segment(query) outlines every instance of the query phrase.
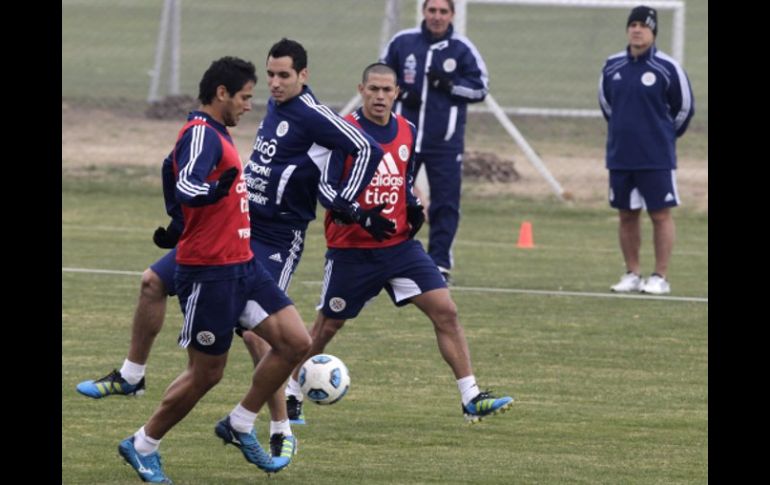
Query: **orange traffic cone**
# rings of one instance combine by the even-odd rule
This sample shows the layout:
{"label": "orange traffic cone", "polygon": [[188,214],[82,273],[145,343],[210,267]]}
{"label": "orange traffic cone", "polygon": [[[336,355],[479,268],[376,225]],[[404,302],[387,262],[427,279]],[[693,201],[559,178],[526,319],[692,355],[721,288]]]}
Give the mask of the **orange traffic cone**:
{"label": "orange traffic cone", "polygon": [[532,224],[528,221],[524,221],[521,225],[520,230],[519,237],[517,245],[518,248],[533,248],[534,246],[532,230]]}

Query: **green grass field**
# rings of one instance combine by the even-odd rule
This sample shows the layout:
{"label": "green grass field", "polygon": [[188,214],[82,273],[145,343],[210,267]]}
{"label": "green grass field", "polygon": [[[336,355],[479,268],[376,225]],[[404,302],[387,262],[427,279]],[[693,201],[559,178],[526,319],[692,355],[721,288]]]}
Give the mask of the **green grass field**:
{"label": "green grass field", "polygon": [[[307,406],[309,425],[293,427],[301,443],[295,462],[269,483],[471,483],[504,484],[534,483],[637,484],[708,483],[708,215],[681,209],[675,212],[678,234],[670,275],[675,298],[617,298],[607,291],[624,269],[616,241],[616,215],[609,209],[589,209],[500,197],[480,198],[468,190],[463,201],[463,218],[456,246],[456,287],[452,290],[468,339],[479,384],[517,397],[513,410],[472,427],[463,423],[454,379],[439,355],[430,323],[414,308],[395,309],[384,294],[346,326],[327,350],[346,361],[352,376],[351,391],[343,401],[331,407]],[[156,167],[95,168],[88,178],[63,177],[62,191],[62,483],[138,484],[138,476],[117,457],[117,443],[146,422],[171,380],[185,367],[186,353],[175,345],[182,318],[176,299],[169,301],[166,323],[148,363],[148,393],[140,398],[112,397],[95,402],[74,392],[78,381],[103,376],[125,358],[139,282],[138,275],[71,272],[67,268],[139,272],[163,253],[151,244],[151,232],[166,220],[157,181]],[[167,474],[179,484],[267,483],[268,478],[214,436],[213,425],[239,401],[250,380],[251,364],[244,347],[236,340],[223,381],[164,439],[161,449]],[[289,291],[305,321],[312,320],[320,286],[324,250],[320,223],[310,226],[305,254]],[[518,225],[524,220],[533,222],[535,249],[516,249]],[[645,221],[643,263],[646,273],[652,264],[649,223]],[[263,411],[256,424],[264,444],[269,418]]]}

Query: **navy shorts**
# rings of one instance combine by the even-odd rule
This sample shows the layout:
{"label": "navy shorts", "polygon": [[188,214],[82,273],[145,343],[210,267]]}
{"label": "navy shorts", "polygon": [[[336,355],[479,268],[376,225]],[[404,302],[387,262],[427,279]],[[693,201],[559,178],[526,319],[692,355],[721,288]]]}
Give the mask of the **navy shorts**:
{"label": "navy shorts", "polygon": [[[282,290],[286,292],[299,262],[304,248],[304,232],[296,230],[294,239],[289,246],[278,246],[250,239],[250,247],[256,259],[267,271]],[[176,255],[176,247],[154,263],[150,267],[164,283],[167,295],[172,296],[176,294],[174,275],[176,271],[177,264],[175,259]]]}
{"label": "navy shorts", "polygon": [[655,211],[670,207],[678,206],[680,202],[676,184],[676,170],[609,170],[609,200],[610,206],[617,209],[628,210],[646,209],[648,211]]}
{"label": "navy shorts", "polygon": [[367,303],[375,298],[384,287],[397,307],[408,304],[411,298],[434,289],[446,288],[446,284],[436,265],[424,250],[419,241],[411,239],[392,247],[375,249],[328,249],[326,256],[324,282],[318,307],[328,318],[348,319],[356,317]]}
{"label": "navy shorts", "polygon": [[207,354],[219,355],[228,351],[232,341],[233,332],[248,307],[247,302],[252,300],[251,311],[258,311],[261,316],[257,324],[270,315],[291,304],[291,301],[256,260],[252,259],[245,266],[244,275],[232,279],[209,281],[198,281],[193,278],[187,279],[185,273],[176,273],[176,287],[184,319],[184,324],[179,336],[179,345],[185,348],[191,345],[197,350]]}
{"label": "navy shorts", "polygon": [[252,252],[257,260],[265,269],[284,292],[287,292],[293,275],[301,258],[304,246],[304,231],[294,230],[294,238],[290,245],[280,245],[270,244],[252,239],[250,240]]}
{"label": "navy shorts", "polygon": [[175,258],[177,252],[176,248],[174,248],[150,266],[150,267],[159,277],[164,284],[168,296],[172,296],[176,295],[176,290],[174,278],[177,266]]}

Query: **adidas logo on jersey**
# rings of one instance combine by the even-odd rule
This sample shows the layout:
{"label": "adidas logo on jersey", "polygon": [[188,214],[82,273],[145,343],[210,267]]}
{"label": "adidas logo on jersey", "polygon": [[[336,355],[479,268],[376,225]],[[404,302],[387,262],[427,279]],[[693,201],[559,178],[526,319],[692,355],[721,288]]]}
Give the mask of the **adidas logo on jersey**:
{"label": "adidas logo on jersey", "polygon": [[622,78],[619,72],[616,72],[612,78],[613,81],[621,80]]}
{"label": "adidas logo on jersey", "polygon": [[279,263],[283,263],[280,253],[275,253],[270,256],[269,257],[270,260],[275,261]]}
{"label": "adidas logo on jersey", "polygon": [[674,196],[669,192],[665,197],[664,200],[665,202],[669,202],[674,200]]}
{"label": "adidas logo on jersey", "polygon": [[395,206],[399,199],[400,188],[404,186],[405,182],[405,178],[399,170],[399,166],[393,156],[390,152],[386,152],[380,162],[376,171],[364,193],[364,200],[366,204],[386,204],[390,206],[383,210],[383,214],[389,214],[393,212]]}
{"label": "adidas logo on jersey", "polygon": [[398,166],[393,156],[389,153],[385,153],[385,154],[378,165],[377,169],[370,183],[370,186],[375,187],[399,187],[404,185],[404,178],[401,174]]}

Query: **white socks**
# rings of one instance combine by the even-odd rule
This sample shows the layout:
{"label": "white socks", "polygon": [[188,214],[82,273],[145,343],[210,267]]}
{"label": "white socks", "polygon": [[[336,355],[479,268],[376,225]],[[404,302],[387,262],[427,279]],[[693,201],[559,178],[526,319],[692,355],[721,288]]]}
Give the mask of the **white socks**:
{"label": "white socks", "polygon": [[290,375],[285,391],[286,396],[293,396],[299,401],[303,401],[303,395],[298,382]]}
{"label": "white socks", "polygon": [[144,427],[143,425],[134,435],[134,447],[139,455],[145,456],[157,451],[161,440],[152,438],[146,435]]}
{"label": "white socks", "polygon": [[249,411],[239,403],[230,414],[230,424],[236,431],[244,433],[250,433],[253,429],[257,414]]}
{"label": "white socks", "polygon": [[466,405],[481,392],[478,387],[474,376],[471,375],[460,379],[456,381],[460,392],[463,405]]}
{"label": "white socks", "polygon": [[288,419],[280,421],[270,421],[270,434],[271,436],[278,433],[282,433],[285,436],[291,436],[293,435],[291,430],[290,423]]}
{"label": "white socks", "polygon": [[120,373],[123,379],[125,379],[129,384],[134,385],[138,383],[145,375],[146,364],[142,365],[136,364],[130,361],[126,358],[120,370]]}

